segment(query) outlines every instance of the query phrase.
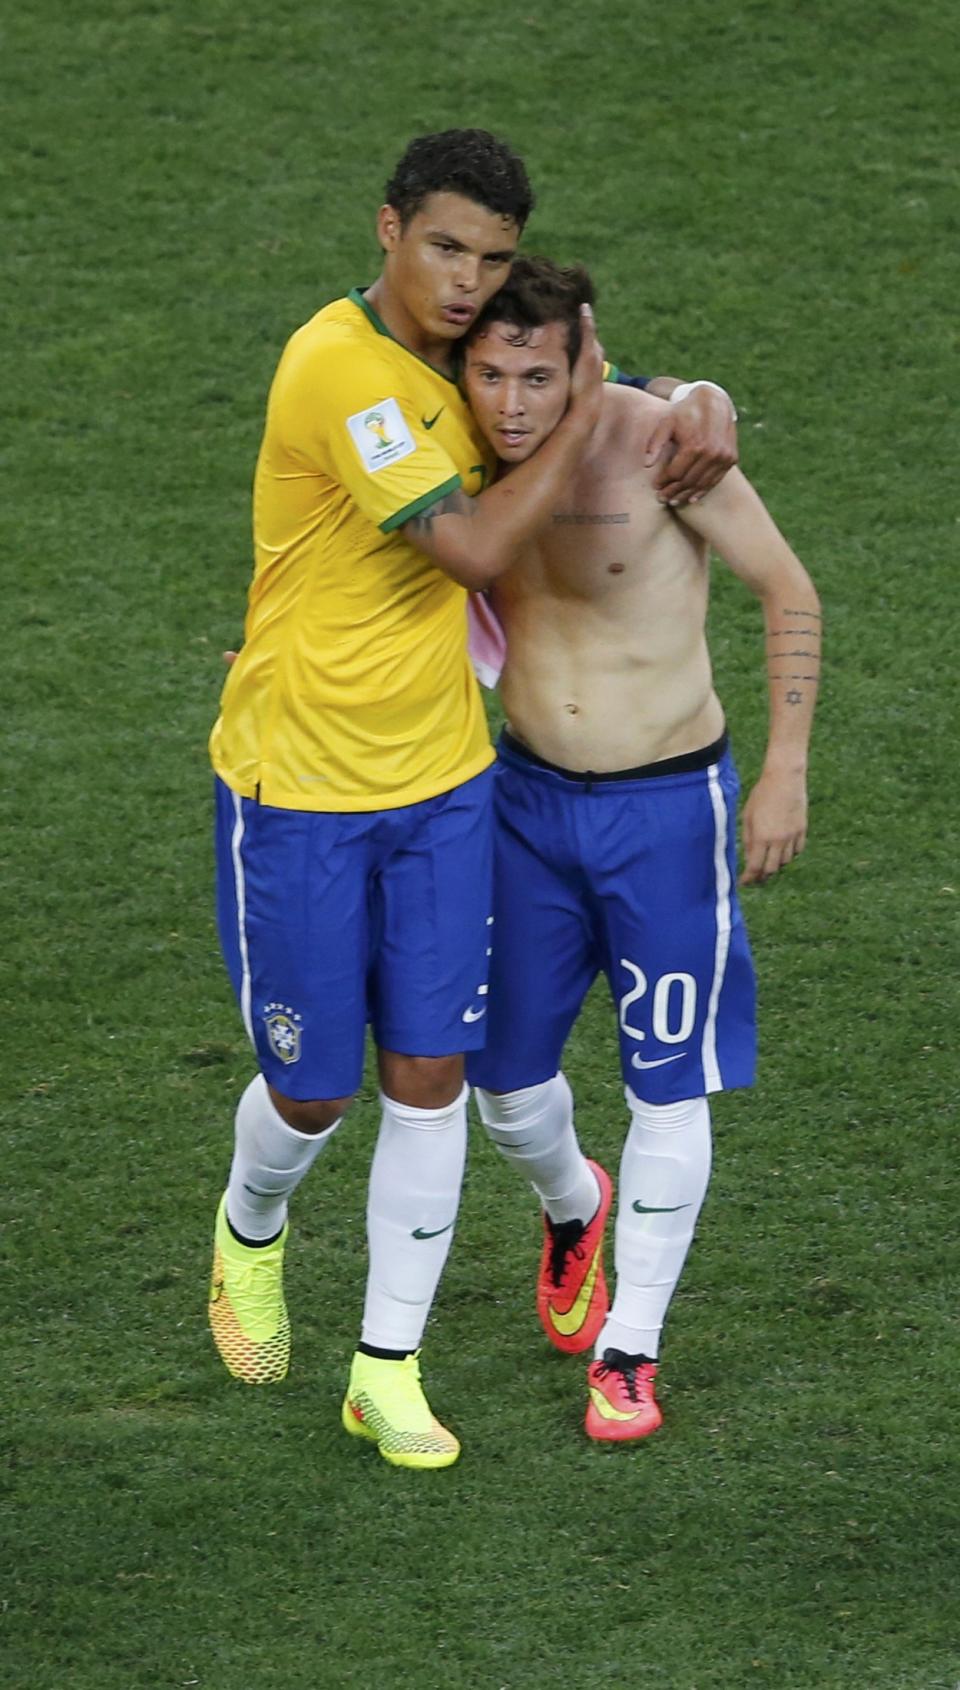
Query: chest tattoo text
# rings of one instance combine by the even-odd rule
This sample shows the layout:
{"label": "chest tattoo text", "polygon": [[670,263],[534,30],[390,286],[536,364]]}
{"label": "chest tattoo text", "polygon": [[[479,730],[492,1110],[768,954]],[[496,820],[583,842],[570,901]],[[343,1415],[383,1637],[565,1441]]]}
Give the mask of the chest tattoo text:
{"label": "chest tattoo text", "polygon": [[610,513],[572,512],[568,513],[561,512],[552,514],[552,520],[554,524],[579,526],[584,525],[605,525],[628,524],[630,520],[630,512]]}

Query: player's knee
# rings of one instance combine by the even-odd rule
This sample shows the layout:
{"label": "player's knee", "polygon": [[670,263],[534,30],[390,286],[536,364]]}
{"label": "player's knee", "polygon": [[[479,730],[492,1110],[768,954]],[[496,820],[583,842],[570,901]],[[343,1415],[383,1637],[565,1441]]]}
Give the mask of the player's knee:
{"label": "player's knee", "polygon": [[387,1097],[407,1107],[429,1109],[443,1108],[457,1099],[464,1086],[463,1058],[459,1055],[439,1057],[408,1056],[382,1049],[379,1053],[379,1071],[381,1087]]}
{"label": "player's knee", "polygon": [[488,1127],[498,1125],[512,1116],[515,1108],[516,1092],[494,1092],[476,1085],[473,1092],[482,1122]]}
{"label": "player's knee", "polygon": [[539,1114],[555,1097],[570,1093],[567,1083],[562,1073],[558,1073],[550,1079],[532,1086],[507,1092],[494,1092],[477,1086],[474,1093],[482,1122],[489,1128],[504,1125],[510,1126],[532,1115]]}
{"label": "player's knee", "polygon": [[627,1085],[625,1093],[632,1120],[638,1128],[662,1134],[710,1133],[710,1109],[708,1099],[702,1096],[665,1104],[652,1104],[638,1098],[631,1087]]}
{"label": "player's knee", "polygon": [[271,1100],[284,1121],[298,1132],[310,1135],[318,1134],[325,1131],[343,1116],[353,1100],[351,1096],[333,1099],[299,1100],[289,1098],[269,1086]]}

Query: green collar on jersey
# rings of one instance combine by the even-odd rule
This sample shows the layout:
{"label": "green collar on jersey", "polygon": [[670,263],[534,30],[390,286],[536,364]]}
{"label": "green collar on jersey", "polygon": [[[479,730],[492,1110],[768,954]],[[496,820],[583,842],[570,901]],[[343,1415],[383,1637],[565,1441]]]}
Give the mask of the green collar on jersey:
{"label": "green collar on jersey", "polygon": [[454,386],[460,388],[456,378],[439,369],[427,360],[414,352],[395,337],[375,310],[370,304],[359,287],[350,289],[347,298],[361,309],[377,333],[393,341],[410,355],[434,373]]}

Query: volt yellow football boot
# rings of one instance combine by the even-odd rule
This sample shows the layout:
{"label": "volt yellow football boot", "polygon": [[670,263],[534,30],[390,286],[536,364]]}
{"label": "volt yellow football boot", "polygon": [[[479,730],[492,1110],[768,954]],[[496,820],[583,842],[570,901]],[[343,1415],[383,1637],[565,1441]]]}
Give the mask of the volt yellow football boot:
{"label": "volt yellow football boot", "polygon": [[283,1294],[283,1255],[288,1232],[287,1224],[274,1243],[261,1247],[248,1247],[235,1238],[227,1223],[225,1195],[221,1200],[216,1219],[214,1256],[209,1305],[209,1322],[217,1348],[231,1375],[252,1385],[281,1381],[288,1372],[291,1346],[290,1325]]}
{"label": "volt yellow football boot", "polygon": [[418,1352],[400,1360],[381,1360],[358,1351],[353,1358],[348,1389],[342,1405],[342,1422],[347,1432],[375,1442],[382,1457],[393,1465],[419,1469],[443,1468],[453,1464],[461,1453],[458,1440],[434,1417],[421,1387]]}

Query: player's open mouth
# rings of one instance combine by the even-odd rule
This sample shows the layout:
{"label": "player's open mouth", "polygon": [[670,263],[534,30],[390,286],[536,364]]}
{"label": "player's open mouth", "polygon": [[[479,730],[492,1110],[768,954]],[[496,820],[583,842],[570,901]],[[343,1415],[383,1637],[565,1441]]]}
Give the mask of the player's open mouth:
{"label": "player's open mouth", "polygon": [[497,430],[498,439],[505,445],[521,445],[529,436],[531,431],[527,430],[501,428]]}
{"label": "player's open mouth", "polygon": [[445,320],[458,326],[463,326],[469,323],[476,314],[476,307],[469,303],[445,305],[442,309],[442,315]]}

